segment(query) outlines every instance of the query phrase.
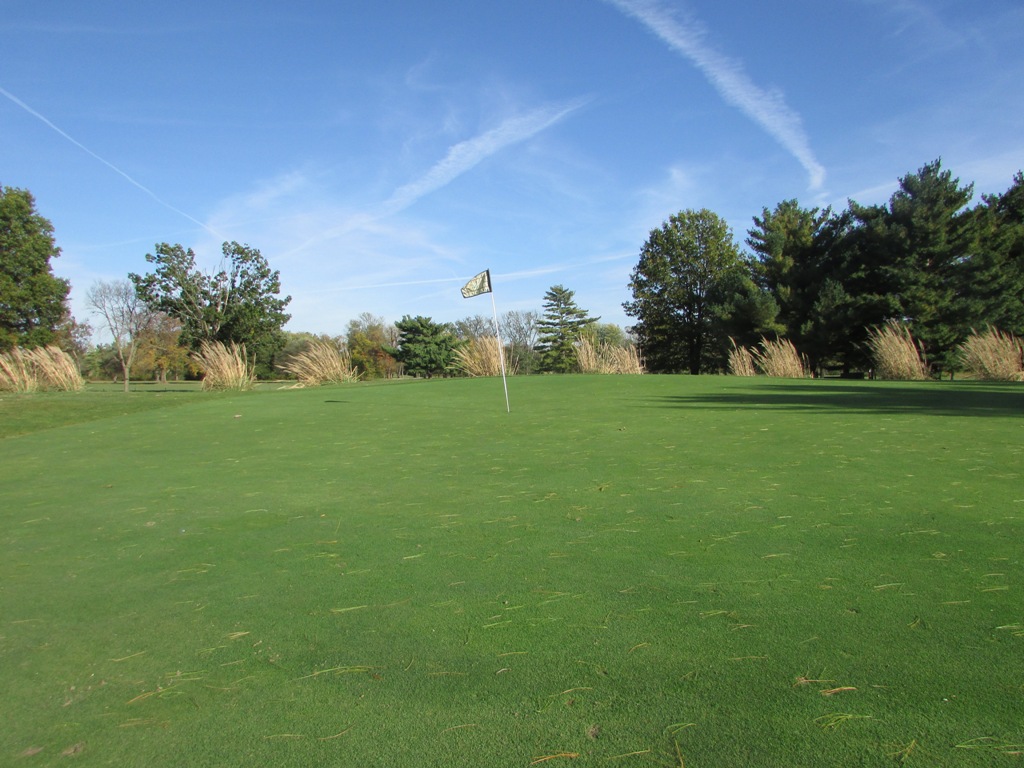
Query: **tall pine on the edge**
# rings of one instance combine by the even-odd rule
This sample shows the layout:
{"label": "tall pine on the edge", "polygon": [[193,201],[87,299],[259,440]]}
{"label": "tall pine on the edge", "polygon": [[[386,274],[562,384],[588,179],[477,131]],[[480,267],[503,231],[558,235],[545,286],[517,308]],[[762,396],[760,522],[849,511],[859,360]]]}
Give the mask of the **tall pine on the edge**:
{"label": "tall pine on the edge", "polygon": [[540,356],[540,370],[545,372],[564,373],[576,370],[577,364],[576,342],[585,328],[601,318],[589,318],[587,310],[578,307],[573,299],[574,293],[559,284],[550,288],[545,294],[543,315],[537,323],[538,333],[538,343],[536,348]]}

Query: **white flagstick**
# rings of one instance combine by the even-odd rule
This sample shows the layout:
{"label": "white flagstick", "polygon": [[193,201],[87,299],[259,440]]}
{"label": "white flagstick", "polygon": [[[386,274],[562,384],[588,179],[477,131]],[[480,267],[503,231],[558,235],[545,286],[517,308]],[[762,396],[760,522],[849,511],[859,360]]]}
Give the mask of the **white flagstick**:
{"label": "white flagstick", "polygon": [[506,375],[504,352],[503,345],[500,333],[493,290],[492,285],[491,295],[495,332],[498,345],[499,354],[506,405],[507,413],[510,413],[510,409]]}

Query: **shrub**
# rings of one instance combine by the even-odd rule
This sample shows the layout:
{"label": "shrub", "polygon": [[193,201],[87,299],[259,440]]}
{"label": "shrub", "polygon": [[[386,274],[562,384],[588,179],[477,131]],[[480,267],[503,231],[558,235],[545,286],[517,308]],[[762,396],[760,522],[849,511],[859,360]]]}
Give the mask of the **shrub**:
{"label": "shrub", "polygon": [[[482,336],[473,339],[456,350],[453,366],[456,370],[470,377],[497,376],[502,374],[501,364],[503,351],[497,338],[493,336]],[[516,372],[517,366],[515,362],[507,363],[506,373],[513,376]]]}
{"label": "shrub", "polygon": [[979,334],[975,330],[959,347],[960,356],[966,370],[980,379],[995,381],[1024,381],[1024,342],[1008,333],[1003,333],[991,327],[987,332]]}
{"label": "shrub", "polygon": [[84,382],[73,358],[58,347],[49,346],[25,350],[16,347],[0,355],[0,390],[25,393],[41,390],[78,391],[84,387]]}
{"label": "shrub", "polygon": [[229,347],[220,342],[203,342],[198,352],[192,354],[193,359],[204,373],[202,388],[208,390],[247,390],[253,388],[256,378],[254,367],[247,358],[244,345],[239,345],[233,342]]}
{"label": "shrub", "polygon": [[577,340],[576,347],[577,363],[581,373],[616,374],[642,374],[644,370],[643,365],[636,347],[632,346],[627,347],[605,343],[598,343],[586,336],[582,336]]}
{"label": "shrub", "polygon": [[806,363],[789,340],[779,339],[771,341],[763,337],[759,347],[750,351],[750,355],[757,368],[764,374],[770,377],[791,378],[807,378],[809,375]]}
{"label": "shrub", "polygon": [[729,351],[728,358],[728,365],[730,374],[737,376],[753,377],[757,373],[751,351],[745,347],[739,347],[733,338],[729,338],[733,348]]}
{"label": "shrub", "polygon": [[868,345],[871,350],[876,378],[890,380],[923,380],[929,377],[929,369],[922,350],[914,340],[908,328],[901,323],[891,322],[880,328],[874,328],[869,331]]}
{"label": "shrub", "polygon": [[352,365],[347,353],[333,345],[322,341],[312,341],[304,351],[295,354],[282,368],[286,372],[295,376],[301,386],[317,386],[329,383],[347,383],[359,379],[359,373]]}

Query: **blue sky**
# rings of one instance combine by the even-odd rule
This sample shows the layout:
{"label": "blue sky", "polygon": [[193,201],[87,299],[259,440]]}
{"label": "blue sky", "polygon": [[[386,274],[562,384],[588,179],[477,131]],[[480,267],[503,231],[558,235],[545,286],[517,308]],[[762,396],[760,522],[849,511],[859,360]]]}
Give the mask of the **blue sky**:
{"label": "blue sky", "polygon": [[290,330],[338,334],[362,311],[396,320],[406,313],[445,321],[492,312],[487,297],[463,300],[458,288],[475,273],[491,268],[498,311],[540,309],[546,289],[562,283],[592,315],[624,326],[629,273],[649,232],[678,210],[708,208],[727,219],[741,245],[754,215],[791,197],[808,206],[885,202],[899,177],[936,158],[980,193],[1003,192],[1024,164],[1024,7],[1016,0],[784,0],[774,3],[725,3],[708,0],[419,0],[254,2],[3,0],[0,29],[0,184],[32,190],[40,213],[52,220],[62,254],[52,268],[71,282],[75,317],[90,320],[82,298],[93,283],[148,270],[144,257],[160,241],[193,247],[204,270],[216,269],[223,240],[246,242],[262,251],[292,297]]}

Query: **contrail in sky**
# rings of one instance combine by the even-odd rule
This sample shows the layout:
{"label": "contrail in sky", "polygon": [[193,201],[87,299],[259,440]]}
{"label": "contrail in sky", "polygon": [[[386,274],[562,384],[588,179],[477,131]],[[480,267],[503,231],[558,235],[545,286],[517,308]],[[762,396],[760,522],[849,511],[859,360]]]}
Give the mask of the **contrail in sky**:
{"label": "contrail in sky", "polygon": [[724,100],[741,110],[759,124],[796,158],[809,174],[811,189],[821,189],[825,179],[825,169],[816,159],[799,115],[786,104],[782,95],[775,91],[767,91],[754,84],[744,70],[742,64],[709,47],[704,41],[704,30],[697,25],[679,20],[670,10],[655,0],[606,0],[625,14],[640,21],[673,49],[694,63],[704,74]]}
{"label": "contrail in sky", "polygon": [[65,139],[109,168],[149,196],[159,204],[189,220],[219,238],[219,234],[202,222],[163,200],[151,190],[134,179],[129,175],[75,139],[57,126],[44,116],[32,108],[5,89],[0,86],[0,94],[42,122]]}
{"label": "contrail in sky", "polygon": [[407,207],[425,195],[445,186],[461,175],[507,146],[526,140],[561,120],[584,104],[582,100],[575,100],[565,105],[551,106],[535,110],[527,114],[510,118],[491,130],[451,146],[445,157],[435,164],[424,176],[397,189],[384,205],[386,213],[395,213]]}
{"label": "contrail in sky", "polygon": [[584,104],[585,99],[576,99],[565,104],[543,107],[522,115],[509,118],[494,128],[451,146],[444,157],[433,165],[423,176],[400,187],[376,210],[352,215],[340,226],[327,230],[291,249],[289,253],[300,251],[313,244],[371,225],[378,220],[399,213],[430,193],[442,188],[483,161],[506,147],[526,140],[561,120]]}

